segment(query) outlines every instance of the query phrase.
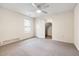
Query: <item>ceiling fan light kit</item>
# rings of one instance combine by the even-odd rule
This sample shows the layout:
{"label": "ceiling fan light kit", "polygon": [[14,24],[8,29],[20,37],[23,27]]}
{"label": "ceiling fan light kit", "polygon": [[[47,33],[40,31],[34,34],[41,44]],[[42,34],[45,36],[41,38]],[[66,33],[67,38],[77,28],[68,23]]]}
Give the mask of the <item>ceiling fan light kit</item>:
{"label": "ceiling fan light kit", "polygon": [[39,13],[44,12],[42,13],[47,14],[47,12],[42,9],[44,9],[48,7],[49,7],[49,5],[45,3],[32,3],[32,6],[38,9],[36,12]]}

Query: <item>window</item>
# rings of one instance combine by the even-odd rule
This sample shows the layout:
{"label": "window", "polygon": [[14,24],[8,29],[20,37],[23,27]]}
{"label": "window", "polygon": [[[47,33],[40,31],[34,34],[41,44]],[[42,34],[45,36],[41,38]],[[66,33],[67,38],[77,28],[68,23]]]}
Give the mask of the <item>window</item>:
{"label": "window", "polygon": [[31,32],[32,28],[32,21],[30,20],[24,19],[24,32],[29,33]]}

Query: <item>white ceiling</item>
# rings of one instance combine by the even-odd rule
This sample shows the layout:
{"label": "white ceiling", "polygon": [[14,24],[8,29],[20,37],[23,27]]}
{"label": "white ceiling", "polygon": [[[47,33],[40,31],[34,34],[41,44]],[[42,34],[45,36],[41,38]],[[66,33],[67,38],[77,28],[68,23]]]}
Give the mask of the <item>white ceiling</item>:
{"label": "white ceiling", "polygon": [[0,6],[11,10],[14,11],[15,11],[22,14],[32,17],[36,17],[43,16],[45,15],[58,13],[68,11],[73,9],[75,5],[75,3],[48,3],[49,7],[47,8],[42,9],[47,12],[47,14],[41,13],[36,13],[37,8],[33,7],[32,4],[33,3],[1,3]]}

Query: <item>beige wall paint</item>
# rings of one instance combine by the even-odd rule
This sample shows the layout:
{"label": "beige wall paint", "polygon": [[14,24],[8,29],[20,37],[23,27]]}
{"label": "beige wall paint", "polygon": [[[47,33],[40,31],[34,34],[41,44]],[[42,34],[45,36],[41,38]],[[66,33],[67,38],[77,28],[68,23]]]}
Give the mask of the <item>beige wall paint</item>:
{"label": "beige wall paint", "polygon": [[[0,8],[0,41],[10,40],[13,39],[18,38],[23,39],[28,38],[34,36],[34,28],[32,28],[32,32],[28,33],[24,33],[24,19],[28,19],[32,21],[33,21],[33,19],[23,15],[9,10],[2,8]],[[33,23],[31,24],[33,25]],[[32,26],[32,27],[33,27],[34,26]]]}
{"label": "beige wall paint", "polygon": [[[51,15],[47,17],[42,18],[38,18],[34,21],[35,20],[32,20],[32,18],[27,17],[23,15],[17,13],[3,8],[0,8],[0,41],[2,41],[18,38],[23,39],[31,37],[35,35],[40,38],[45,38],[45,23],[51,22],[52,24],[52,33],[53,39],[51,40],[63,41],[64,42],[73,43],[74,32],[73,34],[74,30],[74,28],[73,25],[74,27],[73,23],[74,19],[73,21],[73,11],[69,11],[69,12],[62,13],[55,15]],[[34,23],[33,25],[32,32],[30,33],[24,33],[24,21],[25,17],[27,19],[29,19],[33,21],[33,24],[35,21],[35,24]],[[35,29],[34,29],[34,25],[35,25]],[[35,33],[34,31],[35,30]]]}
{"label": "beige wall paint", "polygon": [[[73,11],[67,11],[69,12],[64,12],[59,14],[47,16],[43,18],[39,18],[38,18],[37,20],[38,23],[38,20],[39,19],[39,20],[41,23],[40,22],[40,26],[37,27],[41,28],[36,30],[39,31],[36,35],[38,36],[42,35],[43,37],[45,33],[45,23],[49,23],[49,22],[52,23],[52,35],[53,39],[51,40],[55,40],[69,43],[73,43],[74,41],[74,17],[73,19],[74,16]],[[41,21],[45,22],[43,24]],[[42,33],[40,34],[40,32],[43,32],[43,35]],[[35,24],[38,25],[39,25],[39,24],[39,23]],[[40,35],[38,35],[39,33]]]}
{"label": "beige wall paint", "polygon": [[74,31],[74,37],[75,35],[74,39],[74,43],[78,50],[79,50],[79,4],[77,4],[74,10],[74,17],[75,15],[74,20],[74,28],[75,26]]}
{"label": "beige wall paint", "polygon": [[53,31],[54,39],[53,40],[61,41],[64,42],[73,43],[74,41],[74,17],[73,19],[74,16],[73,11],[68,11],[70,12],[59,13],[61,14],[55,15],[53,22]]}

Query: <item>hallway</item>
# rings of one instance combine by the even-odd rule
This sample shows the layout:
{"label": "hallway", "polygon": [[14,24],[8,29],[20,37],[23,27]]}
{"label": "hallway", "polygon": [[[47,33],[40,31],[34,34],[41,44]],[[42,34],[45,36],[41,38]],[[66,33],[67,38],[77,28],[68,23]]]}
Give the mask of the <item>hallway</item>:
{"label": "hallway", "polygon": [[61,56],[59,55],[66,56],[79,56],[79,53],[74,45],[72,44],[65,43],[51,40],[45,39],[32,38],[30,39],[21,41],[10,44],[0,47],[0,55],[5,56]]}
{"label": "hallway", "polygon": [[52,23],[46,23],[45,26],[45,38],[50,39],[52,39]]}

